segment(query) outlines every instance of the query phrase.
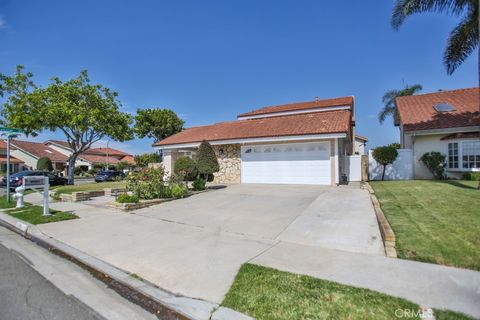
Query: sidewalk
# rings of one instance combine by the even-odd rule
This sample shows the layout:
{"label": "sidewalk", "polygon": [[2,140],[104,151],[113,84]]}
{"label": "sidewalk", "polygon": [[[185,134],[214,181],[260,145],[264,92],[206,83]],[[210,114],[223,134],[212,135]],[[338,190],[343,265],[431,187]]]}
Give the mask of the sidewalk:
{"label": "sidewalk", "polygon": [[254,239],[228,232],[207,230],[203,228],[95,207],[82,203],[52,203],[52,208],[66,211],[74,209],[81,219],[37,226],[43,233],[86,253],[124,270],[135,273],[160,287],[175,293],[219,304],[228,290],[241,264],[249,262],[295,273],[304,274],[349,285],[366,288],[410,300],[423,306],[462,312],[478,318],[480,313],[480,272],[425,263],[343,251],[290,243],[285,241],[266,241],[262,239]]}

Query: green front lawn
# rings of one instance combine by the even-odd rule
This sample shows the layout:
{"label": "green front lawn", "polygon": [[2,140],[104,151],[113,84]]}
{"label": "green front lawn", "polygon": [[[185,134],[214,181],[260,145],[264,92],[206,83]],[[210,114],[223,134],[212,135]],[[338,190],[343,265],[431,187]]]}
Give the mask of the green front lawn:
{"label": "green front lawn", "polygon": [[75,219],[79,218],[75,215],[71,214],[61,211],[50,209],[51,216],[43,216],[43,207],[34,205],[30,205],[23,208],[13,210],[5,211],[5,213],[12,216],[16,218],[30,223],[35,225],[40,224],[54,222]]}
{"label": "green front lawn", "polygon": [[[258,319],[272,320],[321,319],[346,319],[350,320],[361,319],[399,319],[396,315],[400,314],[403,310],[418,311],[418,305],[403,299],[390,296],[370,290],[348,286],[307,276],[299,275],[251,264],[243,264],[233,284],[221,305],[249,315]],[[453,316],[453,318],[444,317],[443,319],[472,319],[461,314],[451,312],[445,313],[434,311],[445,316]],[[409,319],[420,319],[417,317],[409,317]]]}
{"label": "green front lawn", "polygon": [[7,204],[6,197],[7,196],[3,196],[1,197],[0,198],[0,209],[13,208],[16,206],[16,201],[13,199],[11,199]]}
{"label": "green front lawn", "polygon": [[116,181],[114,182],[108,182],[94,183],[74,185],[65,186],[61,186],[52,188],[54,190],[59,194],[65,193],[66,194],[70,194],[74,192],[83,192],[103,190],[105,188],[126,188],[126,181]]}
{"label": "green front lawn", "polygon": [[480,270],[480,192],[476,188],[479,182],[473,181],[450,181],[413,180],[409,181],[374,181],[370,182],[385,214],[396,236],[397,254],[402,258],[478,270]]}

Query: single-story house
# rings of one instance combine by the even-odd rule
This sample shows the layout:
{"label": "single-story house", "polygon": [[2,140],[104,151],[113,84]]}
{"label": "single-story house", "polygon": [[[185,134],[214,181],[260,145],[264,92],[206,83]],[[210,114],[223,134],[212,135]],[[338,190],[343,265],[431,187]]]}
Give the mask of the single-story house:
{"label": "single-story house", "polygon": [[[0,140],[0,174],[2,175],[6,172],[7,166],[7,156],[6,158],[7,151],[7,147],[6,143],[2,140]],[[10,172],[13,173],[23,170],[24,165],[25,165],[23,161],[13,156],[10,156]]]}
{"label": "single-story house", "polygon": [[[50,140],[43,143],[18,140],[14,139],[11,142],[11,159],[15,159],[19,161],[18,166],[15,171],[27,170],[32,169],[36,169],[38,160],[43,157],[48,157],[52,162],[55,171],[66,173],[66,169],[68,165],[68,159],[72,152],[67,143],[63,141],[54,140]],[[120,162],[125,162],[134,164],[133,156],[122,151],[110,148],[92,148],[78,156],[75,166],[84,166],[90,169],[96,164],[107,163],[114,165]],[[0,148],[6,142],[1,140]]]}
{"label": "single-story house", "polygon": [[[110,148],[91,148],[79,155],[75,166],[85,166],[90,169],[96,164],[105,164],[114,165],[120,162],[125,162],[131,164],[135,164],[134,158],[132,155],[116,149]],[[67,142],[63,141],[55,140],[47,140],[44,144],[49,147],[67,156],[68,157],[72,154],[72,150]]]}
{"label": "single-story house", "polygon": [[24,162],[24,168],[21,170],[36,169],[38,160],[43,157],[48,157],[52,162],[54,170],[60,172],[64,171],[67,165],[67,161],[68,157],[61,153],[47,146],[43,143],[26,141],[18,140],[15,139],[10,142],[12,148],[10,154],[12,156],[21,160]]}
{"label": "single-story house", "polygon": [[480,171],[480,88],[470,88],[399,97],[395,100],[399,115],[400,141],[401,147],[405,149],[411,149],[413,154],[413,176],[418,179],[431,179],[432,175],[420,160],[423,154],[433,151],[439,152],[446,155],[446,174],[452,178],[460,178],[464,172]]}
{"label": "single-story house", "polygon": [[156,149],[162,151],[164,167],[168,173],[173,172],[175,160],[184,155],[194,155],[197,147],[203,140],[207,140],[214,147],[220,166],[220,171],[214,175],[214,182],[223,183],[267,183],[336,185],[347,172],[345,157],[354,154],[355,121],[354,114],[354,96],[343,97],[265,107],[238,115],[237,120],[189,128],[158,142],[152,146]]}

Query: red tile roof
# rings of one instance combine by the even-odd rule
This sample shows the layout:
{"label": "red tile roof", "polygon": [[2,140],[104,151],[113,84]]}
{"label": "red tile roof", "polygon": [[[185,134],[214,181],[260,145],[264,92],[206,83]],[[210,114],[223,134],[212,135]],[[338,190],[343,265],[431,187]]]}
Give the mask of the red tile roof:
{"label": "red tile roof", "polygon": [[83,154],[79,155],[79,159],[82,159],[93,164],[103,163],[107,163],[107,158],[109,164],[115,164],[119,162],[120,162],[120,160],[114,157],[107,157],[104,155],[100,155],[81,153]]}
{"label": "red tile roof", "polygon": [[14,147],[30,154],[37,158],[46,157],[50,158],[50,160],[58,162],[63,162],[67,161],[68,157],[61,153],[47,146],[43,143],[30,142],[26,141],[18,140],[12,140],[11,143]]}
{"label": "red tile roof", "polygon": [[[400,117],[400,121],[405,131],[411,131],[476,126],[480,126],[480,88],[470,88],[468,89],[462,89],[409,96],[400,97],[396,99],[396,103]],[[438,112],[433,107],[440,103],[446,103],[451,105],[456,109],[451,112]]]}
{"label": "red tile roof", "polygon": [[200,142],[204,140],[211,141],[233,139],[288,136],[295,135],[323,134],[330,133],[345,133],[349,131],[351,126],[351,110],[337,110],[333,111],[318,112],[283,116],[244,120],[240,120],[229,122],[225,122],[207,126],[192,127],[158,142],[153,145],[155,146],[172,145],[185,143]]}
{"label": "red tile roof", "polygon": [[[24,163],[24,162],[12,156],[10,156],[10,163],[13,164],[17,164]],[[6,159],[6,155],[2,154],[1,156],[0,154],[0,162],[1,164],[5,164],[7,163]]]}
{"label": "red tile roof", "polygon": [[126,162],[130,164],[134,164],[136,163],[134,157],[132,155],[128,155],[120,159],[121,162]]}
{"label": "red tile roof", "polygon": [[[110,148],[105,148],[101,147],[103,148],[91,148],[83,153],[87,154],[102,155],[106,155],[108,150],[108,155],[115,156],[129,156],[130,154],[124,152],[116,149]],[[44,143],[46,144],[51,143],[59,145],[68,149],[71,149],[69,145],[66,141],[56,140],[49,140]]]}
{"label": "red tile roof", "polygon": [[92,148],[84,152],[87,154],[103,155],[107,155],[108,152],[109,157],[110,156],[127,156],[131,154],[129,154],[124,152],[116,149],[108,148]]}
{"label": "red tile roof", "polygon": [[344,97],[304,102],[287,104],[274,106],[269,106],[249,112],[238,115],[238,117],[242,117],[260,115],[274,113],[290,111],[306,110],[316,108],[328,107],[341,106],[353,106],[354,100],[353,96],[347,96],[349,97]]}

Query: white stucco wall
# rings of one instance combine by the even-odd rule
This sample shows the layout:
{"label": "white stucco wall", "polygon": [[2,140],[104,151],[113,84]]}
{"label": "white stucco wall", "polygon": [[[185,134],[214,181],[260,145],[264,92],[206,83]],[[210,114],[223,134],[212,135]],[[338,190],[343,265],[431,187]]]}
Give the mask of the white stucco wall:
{"label": "white stucco wall", "polygon": [[11,155],[21,160],[25,163],[25,167],[30,167],[34,169],[36,169],[38,159],[20,150],[17,149],[13,150],[13,148],[10,152]]}
{"label": "white stucco wall", "polygon": [[357,151],[359,155],[365,155],[365,142],[363,140],[359,140],[355,139],[354,144],[354,152],[356,155]]}
{"label": "white stucco wall", "polygon": [[[393,164],[389,165],[385,168],[385,180],[408,180],[413,179],[414,175],[413,170],[413,166],[412,162],[413,158],[411,149],[398,149],[398,155],[396,159]],[[373,150],[369,150],[369,167],[369,180],[381,180],[382,175],[383,171],[383,165],[377,163],[373,156]]]}
{"label": "white stucco wall", "polygon": [[[445,155],[447,154],[447,142],[439,140],[446,135],[444,134],[440,134],[438,135],[433,135],[415,136],[413,139],[413,155],[414,175],[416,179],[433,179],[433,176],[430,172],[420,160],[420,159],[425,153],[434,151],[439,152]],[[407,140],[408,135],[407,134],[406,139]]]}
{"label": "white stucco wall", "polygon": [[52,144],[48,144],[48,147],[55,150],[56,151],[67,156],[67,157],[71,155],[72,152],[70,151]]}
{"label": "white stucco wall", "polygon": [[[416,179],[432,179],[433,177],[429,170],[425,167],[421,161],[419,161],[423,154],[429,152],[434,151],[439,152],[447,156],[448,154],[448,143],[453,142],[457,142],[460,144],[464,141],[468,140],[441,140],[441,138],[445,137],[445,134],[435,134],[433,135],[427,135],[411,137],[408,135],[406,135],[406,141],[407,139],[412,142],[414,173]],[[446,173],[448,177],[453,178],[459,179],[464,172],[468,172],[468,170],[463,171],[459,170],[451,170],[447,168]],[[459,159],[459,163],[463,160]]]}

